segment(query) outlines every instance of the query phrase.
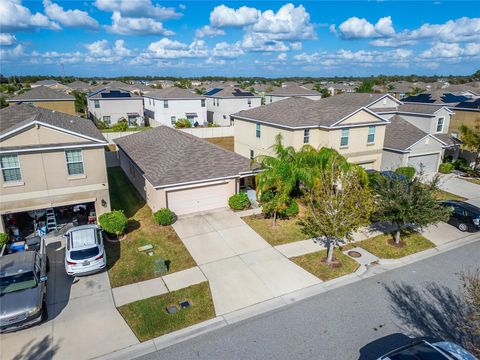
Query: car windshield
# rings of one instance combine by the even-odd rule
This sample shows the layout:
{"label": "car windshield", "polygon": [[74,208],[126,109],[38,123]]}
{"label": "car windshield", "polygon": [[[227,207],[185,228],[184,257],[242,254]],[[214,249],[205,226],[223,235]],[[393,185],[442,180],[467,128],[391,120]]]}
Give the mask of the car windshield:
{"label": "car windshield", "polygon": [[23,290],[33,288],[37,286],[37,281],[35,276],[33,272],[28,272],[9,276],[1,277],[0,280],[0,296],[5,294]]}
{"label": "car windshield", "polygon": [[70,258],[73,260],[84,260],[89,259],[98,255],[100,251],[98,246],[95,246],[90,248],[78,250],[74,250],[70,251]]}
{"label": "car windshield", "polygon": [[426,344],[418,344],[410,348],[404,350],[398,353],[394,354],[388,356],[388,359],[393,360],[449,360],[447,357],[433,347]]}

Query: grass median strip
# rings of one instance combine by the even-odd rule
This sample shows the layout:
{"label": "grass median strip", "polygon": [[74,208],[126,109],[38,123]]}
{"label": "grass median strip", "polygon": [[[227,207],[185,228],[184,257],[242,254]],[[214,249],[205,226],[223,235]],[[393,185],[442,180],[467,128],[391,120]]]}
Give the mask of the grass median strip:
{"label": "grass median strip", "polygon": [[272,219],[265,219],[262,214],[258,215],[254,215],[241,218],[256,232],[264,239],[273,246],[289,243],[305,239],[307,237],[302,233],[300,225],[297,224],[298,218],[282,219],[277,220],[277,224],[274,228],[272,225]]}
{"label": "grass median strip", "polygon": [[334,263],[328,266],[325,262],[327,251],[323,250],[296,257],[290,258],[291,260],[304,269],[324,281],[329,280],[352,273],[358,269],[359,265],[357,262],[341,252],[339,249],[334,249]]}
{"label": "grass median strip", "polygon": [[[212,298],[208,282],[205,282],[165,294],[149,298],[124,305],[118,308],[119,311],[127,323],[140,341],[144,341],[190,326],[215,317],[215,312]],[[165,309],[169,306],[175,306],[179,307],[179,303],[188,300],[191,304],[189,308],[179,309],[176,313],[170,314]]]}
{"label": "grass median strip", "polygon": [[466,200],[466,198],[440,189],[439,189],[435,191],[435,198],[440,201],[447,200],[458,200],[462,201]]}
{"label": "grass median strip", "polygon": [[394,259],[399,258],[425,250],[435,247],[435,245],[420,234],[415,232],[407,233],[401,235],[401,245],[399,246],[393,244],[393,238],[391,234],[383,234],[355,243],[355,245],[360,247],[380,258],[387,259]]}

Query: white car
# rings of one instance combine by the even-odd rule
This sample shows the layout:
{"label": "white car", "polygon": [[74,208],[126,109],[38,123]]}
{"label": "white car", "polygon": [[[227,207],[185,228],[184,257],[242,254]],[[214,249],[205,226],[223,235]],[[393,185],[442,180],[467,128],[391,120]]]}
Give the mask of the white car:
{"label": "white car", "polygon": [[96,225],[85,225],[72,228],[65,233],[66,241],[65,264],[65,268],[68,275],[75,276],[86,275],[101,271],[106,265],[105,252],[102,235],[102,229]]}

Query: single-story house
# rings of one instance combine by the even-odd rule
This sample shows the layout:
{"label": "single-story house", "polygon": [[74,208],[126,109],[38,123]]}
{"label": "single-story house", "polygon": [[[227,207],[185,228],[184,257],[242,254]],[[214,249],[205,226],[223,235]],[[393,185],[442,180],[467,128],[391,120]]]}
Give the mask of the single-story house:
{"label": "single-story house", "polygon": [[255,174],[250,165],[250,160],[232,152],[221,148],[206,141],[170,127],[161,125],[152,129],[116,139],[114,140],[119,150],[120,165],[132,183],[140,193],[154,212],[162,208],[169,208],[178,215],[220,208],[227,206],[229,197],[239,192],[241,182]]}

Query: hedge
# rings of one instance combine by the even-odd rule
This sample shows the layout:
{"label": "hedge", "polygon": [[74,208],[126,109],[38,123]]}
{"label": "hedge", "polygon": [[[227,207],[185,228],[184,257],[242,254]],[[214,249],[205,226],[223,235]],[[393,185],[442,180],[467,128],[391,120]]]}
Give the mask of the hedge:
{"label": "hedge", "polygon": [[451,172],[453,168],[454,167],[452,163],[441,163],[438,170],[440,173],[447,174],[451,173]]}
{"label": "hedge", "polygon": [[154,219],[157,224],[164,226],[170,225],[174,223],[175,219],[175,215],[170,209],[166,208],[162,208],[153,214]]}
{"label": "hedge", "polygon": [[395,170],[395,173],[405,176],[406,178],[410,180],[411,179],[415,176],[416,171],[414,167],[408,166],[406,167],[400,167]]}
{"label": "hedge", "polygon": [[5,233],[0,233],[0,251],[1,249],[2,248],[4,244],[6,244],[8,239],[8,235]]}
{"label": "hedge", "polygon": [[293,199],[291,199],[289,204],[288,207],[279,214],[282,218],[283,217],[287,218],[295,216],[299,213],[299,207],[297,202]]}
{"label": "hedge", "polygon": [[243,192],[234,195],[230,197],[228,203],[230,207],[234,210],[242,210],[248,208],[251,204],[247,194]]}
{"label": "hedge", "polygon": [[115,210],[108,213],[105,213],[99,216],[99,222],[102,228],[108,233],[119,235],[123,235],[125,233],[128,223],[128,219],[122,210]]}

